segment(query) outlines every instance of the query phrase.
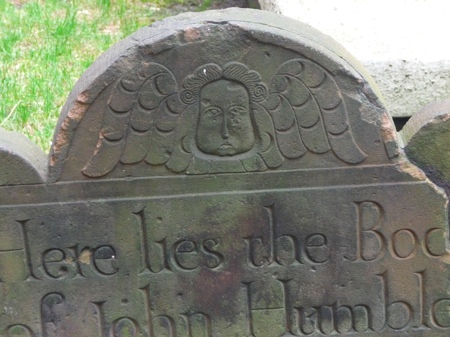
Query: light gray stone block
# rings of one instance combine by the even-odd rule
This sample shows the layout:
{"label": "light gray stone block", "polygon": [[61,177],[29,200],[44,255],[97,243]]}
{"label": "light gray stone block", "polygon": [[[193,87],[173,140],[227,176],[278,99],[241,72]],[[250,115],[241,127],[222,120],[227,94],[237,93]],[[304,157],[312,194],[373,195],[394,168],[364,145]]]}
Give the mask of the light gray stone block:
{"label": "light gray stone block", "polygon": [[261,8],[288,16],[308,24],[331,36],[339,42],[365,66],[377,83],[384,98],[386,107],[393,117],[408,117],[431,102],[450,97],[450,44],[446,43],[450,22],[447,17],[450,10],[450,2],[434,0],[421,1],[417,0],[371,1],[350,0],[337,2],[330,0],[315,1],[311,0],[260,0]]}

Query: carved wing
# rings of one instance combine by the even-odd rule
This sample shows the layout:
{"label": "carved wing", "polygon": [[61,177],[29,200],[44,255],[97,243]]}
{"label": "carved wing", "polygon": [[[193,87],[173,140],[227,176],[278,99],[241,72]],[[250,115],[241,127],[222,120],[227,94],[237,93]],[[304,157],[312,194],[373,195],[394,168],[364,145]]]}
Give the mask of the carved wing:
{"label": "carved wing", "polygon": [[309,151],[317,154],[321,154],[332,150],[337,157],[347,163],[355,164],[364,160],[367,156],[358,146],[355,141],[349,124],[346,107],[339,88],[332,77],[324,69],[310,61],[301,59],[295,59],[286,62],[278,69],[272,81],[268,97],[264,105],[271,115],[275,128],[277,143],[281,153],[287,158],[294,159],[302,156]]}
{"label": "carved wing", "polygon": [[120,78],[115,84],[110,95],[98,139],[96,150],[83,170],[84,174],[90,177],[97,177],[105,175],[114,169],[119,162],[126,164],[134,164],[144,161],[152,165],[162,165],[168,161],[176,143],[180,141],[177,137],[175,129],[179,118],[186,106],[179,99],[177,81],[171,72],[162,65],[155,63],[146,63]]}

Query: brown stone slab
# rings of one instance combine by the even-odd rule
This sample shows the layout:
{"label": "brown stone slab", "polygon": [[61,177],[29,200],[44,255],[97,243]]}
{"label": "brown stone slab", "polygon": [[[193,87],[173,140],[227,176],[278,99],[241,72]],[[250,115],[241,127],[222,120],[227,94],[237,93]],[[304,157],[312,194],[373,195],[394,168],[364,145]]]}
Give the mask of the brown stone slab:
{"label": "brown stone slab", "polygon": [[[264,11],[230,10],[181,15],[140,30],[101,56],[81,78],[70,95],[59,120],[47,171],[32,161],[26,165],[37,170],[43,179],[0,185],[0,336],[67,337],[180,337],[397,336],[448,337],[450,320],[448,229],[445,194],[433,184],[399,150],[393,125],[364,69],[335,42],[306,25]],[[20,159],[26,156],[19,150],[9,156]],[[7,166],[13,171],[20,168],[11,162]]]}
{"label": "brown stone slab", "polygon": [[[341,167],[362,163],[369,165],[389,162],[397,153],[390,117],[383,108],[368,80],[363,78],[364,68],[335,42],[306,25],[264,12],[248,10],[232,10],[180,16],[140,30],[102,56],[82,77],[67,101],[60,118],[51,155],[50,176],[52,180],[79,180],[101,177],[107,178],[152,175],[257,172],[283,169]],[[231,132],[230,143],[239,142],[243,146],[231,152],[218,153],[214,146],[222,146],[220,132],[197,115],[206,101],[219,101],[224,92],[229,92],[231,101],[241,96],[239,89],[244,92],[242,109],[248,113]],[[275,28],[273,20],[279,22]]]}
{"label": "brown stone slab", "polygon": [[[426,325],[435,330],[442,314],[436,307],[445,304],[447,278],[436,275],[447,255],[445,248],[446,229],[442,198],[429,184],[406,184],[256,192],[237,191],[225,194],[197,194],[159,198],[102,199],[85,203],[57,203],[16,208],[9,206],[0,208],[2,231],[13,235],[2,243],[0,256],[4,306],[21,312],[1,317],[6,325],[26,324],[33,333],[43,333],[51,329],[71,335],[107,335],[109,330],[118,329],[126,337],[124,325],[140,331],[156,329],[152,336],[161,336],[169,324],[180,335],[186,334],[190,319],[204,335],[223,336],[245,335],[273,336],[289,331],[298,337],[313,332],[340,330],[343,335],[354,330],[368,333],[400,330],[421,331]],[[50,293],[54,309],[51,318],[41,311]],[[18,305],[19,298],[26,298],[26,305]],[[63,305],[69,314],[60,313]]]}

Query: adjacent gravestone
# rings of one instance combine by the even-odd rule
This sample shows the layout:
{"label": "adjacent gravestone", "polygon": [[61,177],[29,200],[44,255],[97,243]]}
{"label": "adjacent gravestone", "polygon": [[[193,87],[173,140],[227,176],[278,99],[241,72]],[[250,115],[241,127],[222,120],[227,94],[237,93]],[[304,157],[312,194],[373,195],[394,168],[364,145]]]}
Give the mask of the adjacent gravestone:
{"label": "adjacent gravestone", "polygon": [[450,98],[446,100],[435,102],[427,106],[412,117],[405,126],[401,132],[405,146],[405,152],[412,161],[426,172],[428,177],[446,191],[448,196],[450,192],[450,158],[448,145],[450,138]]}
{"label": "adjacent gravestone", "polygon": [[[76,85],[65,106],[56,131],[47,172],[34,161],[19,161],[38,176],[34,181],[7,182],[0,189],[0,334],[4,336],[195,337],[354,336],[448,336],[450,328],[449,258],[444,194],[399,153],[392,124],[364,70],[333,41],[307,26],[270,13],[248,10],[230,10],[178,16],[138,31],[99,58]],[[21,169],[13,159],[27,155],[16,149],[5,153],[12,172]]]}

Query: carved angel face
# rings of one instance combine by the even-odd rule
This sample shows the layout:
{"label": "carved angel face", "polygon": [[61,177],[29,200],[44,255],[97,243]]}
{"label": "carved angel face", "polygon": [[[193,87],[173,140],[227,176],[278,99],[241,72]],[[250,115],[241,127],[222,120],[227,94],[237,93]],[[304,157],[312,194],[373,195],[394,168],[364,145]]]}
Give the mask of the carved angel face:
{"label": "carved angel face", "polygon": [[248,93],[246,89],[242,84],[236,82],[221,79],[207,84],[201,89],[199,104],[199,117],[197,125],[196,142],[198,149],[207,154],[222,156],[230,156],[246,152],[252,149],[255,143],[255,137],[250,114],[250,101]]}

